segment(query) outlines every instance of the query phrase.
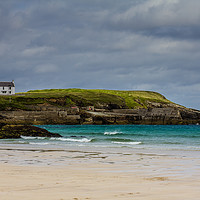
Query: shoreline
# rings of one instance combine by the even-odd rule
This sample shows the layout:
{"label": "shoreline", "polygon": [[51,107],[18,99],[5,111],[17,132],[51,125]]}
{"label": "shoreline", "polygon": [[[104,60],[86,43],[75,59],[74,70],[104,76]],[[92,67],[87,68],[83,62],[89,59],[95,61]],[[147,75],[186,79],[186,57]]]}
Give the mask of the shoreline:
{"label": "shoreline", "polygon": [[163,152],[146,151],[137,149],[133,150],[125,149],[121,150],[111,149],[94,149],[82,147],[77,147],[64,149],[14,148],[7,146],[0,149],[0,176],[1,180],[0,185],[0,194],[1,200],[17,200],[21,199],[32,200],[36,199],[45,200],[70,200],[95,199],[93,200],[110,199],[139,199],[153,200],[164,199],[170,199],[180,200],[185,199],[196,200],[200,196],[199,185],[200,187],[199,159],[192,151],[187,156],[184,151],[182,155]]}

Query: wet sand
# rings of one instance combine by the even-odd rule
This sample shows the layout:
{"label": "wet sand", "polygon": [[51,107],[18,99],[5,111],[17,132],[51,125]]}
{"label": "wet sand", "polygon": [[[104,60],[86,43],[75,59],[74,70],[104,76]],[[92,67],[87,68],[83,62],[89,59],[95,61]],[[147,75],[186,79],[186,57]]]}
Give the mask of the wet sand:
{"label": "wet sand", "polygon": [[119,199],[128,200],[132,199],[145,200],[166,200],[170,199],[177,200],[198,200],[200,196],[200,160],[194,155],[199,152],[195,152],[189,155],[169,152],[164,152],[160,153],[139,151],[130,152],[128,149],[122,150],[107,150],[97,149],[93,151],[87,148],[60,150],[38,149],[6,147],[0,147],[0,200],[33,200],[37,199],[44,200],[82,200],[91,199],[98,200],[106,199],[110,200]]}

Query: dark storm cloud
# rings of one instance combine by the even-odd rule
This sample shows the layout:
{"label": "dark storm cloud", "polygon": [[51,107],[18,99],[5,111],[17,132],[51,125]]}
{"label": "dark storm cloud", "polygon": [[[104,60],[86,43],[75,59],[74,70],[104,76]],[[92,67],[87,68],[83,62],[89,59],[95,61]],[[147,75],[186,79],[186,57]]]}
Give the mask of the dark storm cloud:
{"label": "dark storm cloud", "polygon": [[109,26],[118,30],[127,30],[142,33],[147,35],[151,35],[167,37],[186,38],[194,39],[195,38],[199,38],[200,25],[199,23],[200,17],[199,13],[200,5],[198,0],[186,1],[188,0],[175,0],[161,1],[149,0],[144,2],[141,4],[135,5],[131,7],[124,12],[118,13],[111,18]]}
{"label": "dark storm cloud", "polygon": [[194,40],[200,40],[200,27],[196,26],[192,27],[184,27],[186,26],[180,27],[174,27],[168,26],[170,27],[159,27],[147,30],[148,31],[142,31],[139,33],[146,35],[154,35],[156,37],[164,37],[173,38],[179,40],[187,39]]}
{"label": "dark storm cloud", "polygon": [[165,95],[171,100],[184,105],[200,109],[199,104],[200,80],[199,76],[200,72],[199,62],[200,52],[200,23],[200,2],[196,0],[134,0],[100,0],[37,0],[33,1],[21,0],[0,1],[0,81],[15,79],[17,91],[26,91],[31,89],[76,87],[87,88],[124,89],[152,90],[160,92]]}

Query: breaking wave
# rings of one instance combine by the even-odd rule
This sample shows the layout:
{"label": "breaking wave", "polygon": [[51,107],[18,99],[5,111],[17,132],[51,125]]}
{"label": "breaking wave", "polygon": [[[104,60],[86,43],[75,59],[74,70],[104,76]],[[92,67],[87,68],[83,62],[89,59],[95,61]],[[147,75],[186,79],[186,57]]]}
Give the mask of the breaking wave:
{"label": "breaking wave", "polygon": [[130,145],[138,145],[142,143],[143,142],[115,142],[117,141],[111,143],[117,144]]}
{"label": "breaking wave", "polygon": [[44,142],[38,143],[40,142],[36,143],[38,142],[31,142],[28,144],[35,145],[49,145],[51,143]]}
{"label": "breaking wave", "polygon": [[38,137],[24,136],[20,136],[22,139],[29,140],[37,139],[42,140],[46,139],[46,137]]}
{"label": "breaking wave", "polygon": [[114,135],[121,134],[123,132],[114,131],[110,131],[108,132],[104,132],[104,135]]}
{"label": "breaking wave", "polygon": [[82,139],[67,138],[50,138],[50,140],[66,141],[71,142],[83,142],[88,143],[86,142],[90,142],[94,139],[80,138]]}

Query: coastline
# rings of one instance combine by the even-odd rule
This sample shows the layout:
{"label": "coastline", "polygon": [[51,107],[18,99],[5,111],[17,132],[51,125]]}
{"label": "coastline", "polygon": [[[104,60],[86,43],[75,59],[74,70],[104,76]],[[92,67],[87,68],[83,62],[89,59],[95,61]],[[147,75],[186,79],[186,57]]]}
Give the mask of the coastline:
{"label": "coastline", "polygon": [[1,180],[0,185],[0,192],[1,200],[25,199],[30,200],[36,199],[47,200],[66,200],[70,199],[75,200],[90,199],[94,199],[98,200],[103,199],[146,199],[150,200],[165,199],[173,199],[180,200],[185,199],[196,200],[200,196],[199,185],[200,187],[199,159],[198,152],[194,151],[188,152],[171,152],[165,151],[157,153],[153,150],[149,151],[145,151],[141,149],[129,150],[128,148],[122,149],[107,149],[99,148],[94,150],[88,147],[69,147],[65,149],[31,148],[5,145],[0,147],[0,176]]}

